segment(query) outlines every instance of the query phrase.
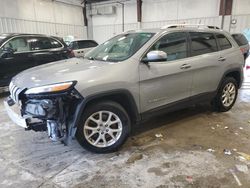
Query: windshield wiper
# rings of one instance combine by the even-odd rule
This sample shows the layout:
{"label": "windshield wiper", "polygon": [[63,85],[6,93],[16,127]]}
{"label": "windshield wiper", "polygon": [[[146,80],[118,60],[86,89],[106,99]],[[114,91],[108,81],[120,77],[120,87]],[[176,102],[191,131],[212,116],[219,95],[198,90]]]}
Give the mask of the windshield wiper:
{"label": "windshield wiper", "polygon": [[101,61],[105,61],[105,60],[92,57],[85,57],[89,60]]}

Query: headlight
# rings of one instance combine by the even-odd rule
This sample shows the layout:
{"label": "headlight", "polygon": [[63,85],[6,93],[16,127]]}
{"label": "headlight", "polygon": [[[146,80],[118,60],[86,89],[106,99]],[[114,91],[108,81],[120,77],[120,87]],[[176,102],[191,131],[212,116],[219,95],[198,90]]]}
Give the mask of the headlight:
{"label": "headlight", "polygon": [[42,93],[57,92],[66,90],[70,88],[74,83],[75,82],[64,82],[66,83],[61,83],[49,85],[41,86],[28,89],[25,93],[26,94],[38,94]]}

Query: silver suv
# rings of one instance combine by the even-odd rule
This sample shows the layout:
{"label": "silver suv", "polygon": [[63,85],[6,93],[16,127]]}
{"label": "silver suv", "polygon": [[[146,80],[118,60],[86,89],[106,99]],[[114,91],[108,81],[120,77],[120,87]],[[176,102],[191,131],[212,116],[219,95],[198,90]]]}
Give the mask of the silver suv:
{"label": "silver suv", "polygon": [[156,30],[150,30],[128,31],[113,38],[102,44],[87,54],[83,60],[75,58],[52,63],[27,70],[14,77],[9,87],[11,95],[4,103],[9,116],[13,121],[29,130],[42,131],[47,131],[50,138],[54,141],[60,140],[67,144],[75,135],[81,145],[88,150],[99,153],[115,151],[124,143],[130,132],[131,126],[143,119],[205,101],[210,102],[216,107],[217,111],[224,112],[230,110],[234,104],[237,97],[237,93],[242,83],[242,68],[244,59],[239,47],[229,33],[209,26],[193,25],[172,25]]}

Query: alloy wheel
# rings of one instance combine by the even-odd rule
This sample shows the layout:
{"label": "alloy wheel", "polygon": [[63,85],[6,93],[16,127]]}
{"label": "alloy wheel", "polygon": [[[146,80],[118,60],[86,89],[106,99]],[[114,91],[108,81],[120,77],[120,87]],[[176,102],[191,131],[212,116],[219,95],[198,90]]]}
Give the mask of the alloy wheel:
{"label": "alloy wheel", "polygon": [[85,138],[86,138],[87,142],[96,147],[102,148],[110,146],[114,144],[120,137],[121,136],[123,127],[122,122],[118,116],[114,113],[110,111],[98,111],[89,116],[85,122],[83,130]]}
{"label": "alloy wheel", "polygon": [[223,89],[221,98],[222,104],[226,107],[228,107],[233,104],[234,101],[236,96],[236,86],[232,83],[231,82],[227,84],[226,85]]}

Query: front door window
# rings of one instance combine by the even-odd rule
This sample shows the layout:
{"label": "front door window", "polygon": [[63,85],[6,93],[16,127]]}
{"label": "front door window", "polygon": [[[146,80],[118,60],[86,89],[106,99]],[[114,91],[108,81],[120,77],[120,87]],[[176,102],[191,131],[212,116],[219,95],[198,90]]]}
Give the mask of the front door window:
{"label": "front door window", "polygon": [[13,39],[12,39],[4,45],[4,48],[8,48],[12,49],[14,53],[16,52],[20,53],[21,52],[28,52],[30,51],[30,47],[29,44],[25,38],[15,38]]}
{"label": "front door window", "polygon": [[187,57],[187,49],[186,34],[183,32],[177,32],[175,33],[171,33],[164,36],[158,41],[154,44],[150,50],[151,51],[157,50],[158,51],[163,51],[167,53],[167,61],[171,61],[179,59],[182,59]]}

